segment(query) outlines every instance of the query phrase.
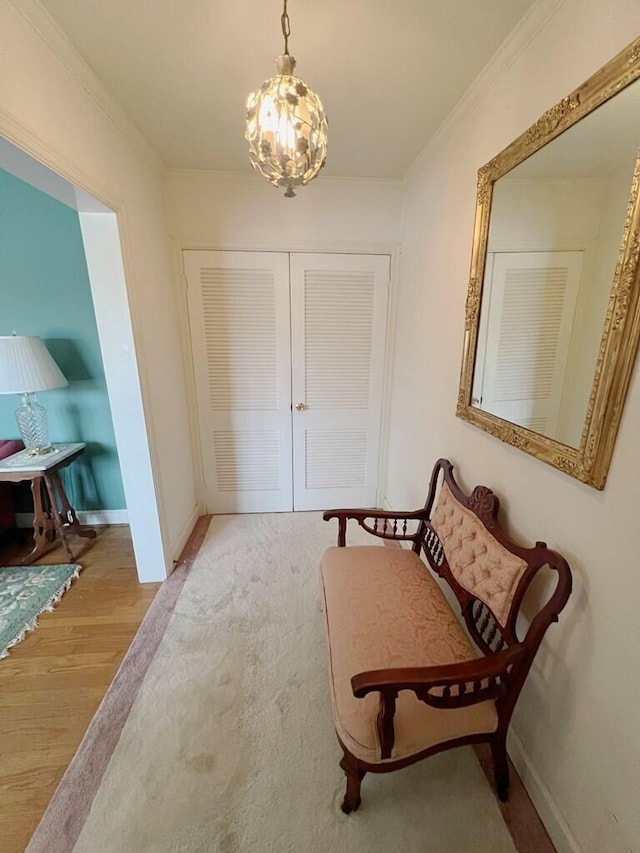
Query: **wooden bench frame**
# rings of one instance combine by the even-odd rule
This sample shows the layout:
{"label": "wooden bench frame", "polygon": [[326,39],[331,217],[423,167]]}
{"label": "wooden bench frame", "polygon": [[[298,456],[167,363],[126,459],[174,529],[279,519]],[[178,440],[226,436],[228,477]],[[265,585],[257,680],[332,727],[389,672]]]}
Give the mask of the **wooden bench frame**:
{"label": "wooden bench frame", "polygon": [[[338,547],[346,547],[347,521],[351,519],[373,536],[397,542],[411,542],[413,551],[419,556],[423,553],[430,568],[447,583],[457,598],[467,630],[482,655],[477,659],[443,666],[385,669],[356,673],[351,680],[354,695],[360,699],[372,691],[380,694],[377,726],[383,763],[369,763],[355,757],[340,740],[343,756],[341,763],[347,783],[342,809],[346,814],[359,808],[361,782],[367,772],[384,773],[400,769],[438,752],[465,744],[488,742],[492,753],[496,791],[501,802],[508,800],[509,772],[506,748],[507,730],[522,687],[547,628],[557,620],[569,597],[572,585],[571,572],[565,558],[538,541],[533,548],[522,547],[511,540],[500,527],[497,520],[499,500],[486,486],[478,486],[467,496],[454,481],[452,462],[440,458],[435,465],[424,509],[406,513],[368,509],[335,509],[324,512],[324,520],[339,519]],[[430,523],[440,476],[460,503],[473,512],[493,537],[506,549],[528,564],[520,579],[503,626],[488,606],[458,583],[451,570],[441,541]],[[457,708],[491,699],[495,702],[499,722],[496,730],[490,734],[472,735],[442,742],[411,756],[390,762],[394,741],[394,716],[397,696],[400,690],[411,690],[422,701],[436,708]],[[521,605],[533,578],[547,566],[556,572],[555,587],[543,606],[530,620],[524,638],[518,639],[516,625]],[[413,533],[409,532],[412,523],[418,527]]]}

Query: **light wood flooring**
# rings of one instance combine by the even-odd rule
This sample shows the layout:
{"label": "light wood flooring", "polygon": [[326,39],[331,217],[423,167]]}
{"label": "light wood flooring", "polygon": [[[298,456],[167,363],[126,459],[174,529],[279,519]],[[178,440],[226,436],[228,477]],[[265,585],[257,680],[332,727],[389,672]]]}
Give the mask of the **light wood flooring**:
{"label": "light wood flooring", "polygon": [[[0,850],[4,853],[23,853],[59,781],[75,752],[160,584],[138,584],[128,525],[97,528],[98,536],[94,541],[69,537],[76,559],[84,569],[52,613],[42,613],[37,629],[11,650],[9,657],[0,661]],[[23,547],[3,544],[0,548],[0,565],[14,565],[17,557],[29,549],[29,536],[27,530]],[[63,550],[57,547],[39,560],[40,564],[69,562]]]}

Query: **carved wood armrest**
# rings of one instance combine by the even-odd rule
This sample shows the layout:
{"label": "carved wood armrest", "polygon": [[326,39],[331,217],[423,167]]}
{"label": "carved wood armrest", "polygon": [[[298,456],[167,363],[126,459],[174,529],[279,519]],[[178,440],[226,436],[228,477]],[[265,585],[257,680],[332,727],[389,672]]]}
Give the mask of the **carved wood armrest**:
{"label": "carved wood armrest", "polygon": [[393,721],[398,692],[405,689],[412,690],[421,701],[436,708],[460,708],[503,695],[508,689],[507,678],[509,669],[522,657],[526,650],[524,644],[517,644],[499,652],[474,660],[445,665],[413,668],[409,667],[375,670],[359,673],[350,679],[354,696],[362,698],[371,692],[380,692],[380,706],[377,719],[377,728],[381,746],[381,759],[390,758],[394,741]]}
{"label": "carved wood armrest", "polygon": [[526,650],[524,644],[516,644],[504,650],[473,660],[444,665],[412,668],[408,667],[374,670],[357,674],[350,679],[354,695],[360,699],[372,691],[391,692],[406,689],[413,690],[421,700],[436,707],[461,707],[500,695],[506,687],[501,681],[511,667],[520,659]]}
{"label": "carved wood armrest", "polygon": [[324,512],[322,517],[326,521],[337,518],[339,522],[338,545],[343,548],[346,543],[346,526],[349,519],[355,520],[365,531],[379,538],[417,542],[419,528],[413,533],[407,533],[408,523],[412,521],[420,522],[428,520],[428,512],[424,509],[408,512],[385,511],[373,508],[357,509],[331,509]]}

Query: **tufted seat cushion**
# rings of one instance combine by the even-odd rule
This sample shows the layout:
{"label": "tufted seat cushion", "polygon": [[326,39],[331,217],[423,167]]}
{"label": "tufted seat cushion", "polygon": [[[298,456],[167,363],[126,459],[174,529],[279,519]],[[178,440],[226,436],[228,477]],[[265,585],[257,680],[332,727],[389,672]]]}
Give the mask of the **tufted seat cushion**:
{"label": "tufted seat cushion", "polygon": [[395,742],[391,758],[382,761],[376,723],[379,706],[379,693],[372,693],[363,698],[354,698],[350,679],[358,673],[381,668],[439,665],[477,658],[465,633],[429,571],[414,552],[398,548],[374,546],[329,548],[323,556],[321,570],[330,672],[331,694],[336,731],[341,741],[356,758],[374,764],[397,760],[417,753],[444,741],[471,734],[495,732],[498,720],[494,702],[486,701],[467,708],[445,710],[433,708],[418,700],[412,691],[400,691],[394,720]]}

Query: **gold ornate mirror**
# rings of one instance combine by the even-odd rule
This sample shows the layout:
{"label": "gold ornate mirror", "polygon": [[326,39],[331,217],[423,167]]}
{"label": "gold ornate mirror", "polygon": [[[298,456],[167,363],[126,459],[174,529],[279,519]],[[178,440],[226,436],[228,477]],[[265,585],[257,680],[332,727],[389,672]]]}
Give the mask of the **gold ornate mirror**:
{"label": "gold ornate mirror", "polygon": [[457,415],[506,442],[601,490],[604,486],[640,337],[640,37],[551,110],[479,171],[471,270],[466,304],[465,337]]}

